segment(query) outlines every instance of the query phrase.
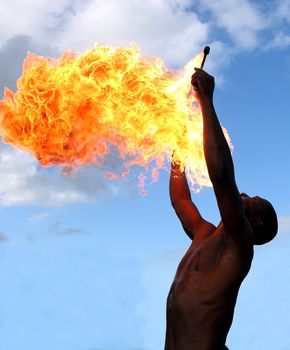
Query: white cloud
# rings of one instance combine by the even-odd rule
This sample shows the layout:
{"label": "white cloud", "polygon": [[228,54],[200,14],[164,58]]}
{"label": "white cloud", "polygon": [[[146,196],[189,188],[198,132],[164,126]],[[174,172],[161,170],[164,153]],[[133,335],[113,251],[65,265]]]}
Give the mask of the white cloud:
{"label": "white cloud", "polygon": [[195,52],[196,54],[208,39],[208,29],[209,25],[201,22],[195,13],[184,11],[189,1],[166,1],[160,0],[142,1],[132,0],[124,2],[113,0],[102,1],[100,0],[93,0],[88,3],[87,6],[81,9],[77,13],[66,26],[64,32],[58,34],[56,40],[59,44],[62,50],[68,47],[77,50],[84,50],[93,47],[96,42],[109,45],[118,46],[123,45],[127,46],[132,42],[136,42],[141,48],[143,53],[151,55],[156,55],[167,59],[167,61],[174,65],[184,64]]}
{"label": "white cloud", "polygon": [[266,51],[268,49],[282,49],[288,47],[290,44],[290,35],[283,33],[285,32],[279,31],[275,34],[274,38],[265,46]]}
{"label": "white cloud", "polygon": [[[222,28],[232,40],[231,46],[234,46],[237,50],[252,49],[260,43],[260,34],[272,25],[275,17],[277,21],[285,19],[290,20],[290,6],[288,0],[279,0],[273,4],[270,18],[268,9],[256,6],[253,2],[246,0],[226,0],[214,1],[198,0],[194,1],[186,0],[151,0],[147,1],[129,0],[123,2],[115,0],[70,0],[50,1],[46,0],[26,1],[13,0],[0,2],[0,11],[3,15],[0,27],[0,46],[15,35],[26,35],[43,48],[56,45],[60,51],[70,48],[80,52],[93,47],[96,42],[115,46],[124,45],[128,46],[134,40],[141,48],[144,54],[160,56],[173,66],[179,66],[185,63],[206,44],[216,39],[216,30]],[[228,40],[224,34],[218,38],[224,45]],[[205,11],[211,15],[207,18],[199,15]],[[20,14],[15,21],[15,14]]]}
{"label": "white cloud", "polygon": [[[179,67],[186,63],[193,55],[201,50],[205,44],[214,43],[223,47],[223,57],[228,58],[214,65],[219,68],[232,58],[235,52],[256,47],[260,42],[260,33],[270,25],[267,14],[258,9],[254,4],[246,0],[197,1],[183,0],[154,0],[146,1],[130,0],[123,2],[112,0],[105,1],[100,0],[74,1],[70,0],[50,1],[46,0],[28,1],[19,1],[13,0],[4,6],[1,2],[4,21],[0,25],[0,45],[14,37],[26,35],[29,40],[24,49],[37,51],[41,54],[55,54],[69,48],[78,52],[82,52],[93,47],[95,43],[117,46],[123,45],[128,46],[132,42],[136,42],[142,50],[142,54],[159,56],[165,59],[169,65]],[[288,2],[282,0],[277,2],[275,14],[281,20],[283,14],[290,12]],[[286,36],[282,39],[278,32],[275,42],[282,41],[282,45],[289,41]],[[216,41],[216,31],[220,28],[224,29],[227,34],[223,33]],[[14,68],[2,70],[14,77]],[[15,13],[22,13],[21,18],[15,21]],[[210,13],[210,17],[205,20],[202,12]],[[18,55],[11,52],[11,56],[15,60]],[[236,50],[227,50],[232,45]],[[230,45],[227,36],[233,40]]]}
{"label": "white cloud", "polygon": [[34,204],[46,206],[57,206],[74,203],[91,202],[103,196],[110,197],[116,192],[116,185],[108,182],[101,171],[93,167],[82,168],[72,176],[62,174],[59,169],[43,170],[38,169],[37,162],[26,152],[6,146],[2,145],[0,152],[0,205],[4,206],[19,205],[29,205]]}
{"label": "white cloud", "polygon": [[271,25],[270,30],[271,31],[266,44],[265,45],[265,50],[286,49],[290,44],[290,33],[289,29],[290,15],[290,2],[287,0],[279,0],[275,2],[275,6],[272,10],[269,17],[269,21]]}
{"label": "white cloud", "polygon": [[[109,45],[128,45],[132,42],[136,42],[145,54],[161,56],[174,65],[183,64],[205,44],[208,38],[208,31],[209,25],[200,21],[195,13],[186,11],[191,2],[187,0],[154,0],[146,1],[130,0],[122,2],[115,0],[101,1],[103,0],[75,1],[70,0],[50,1],[46,0],[26,1],[12,0],[1,2],[0,11],[3,15],[0,26],[0,47],[12,37],[22,34],[30,37],[36,42],[45,46],[58,45],[60,51],[70,48],[80,52],[92,48],[96,42]],[[21,16],[15,18],[16,13],[21,13]]]}
{"label": "white cloud", "polygon": [[27,220],[28,222],[33,224],[36,223],[46,220],[48,217],[49,219],[50,214],[47,212],[39,212],[41,213],[36,213],[30,216]]}
{"label": "white cloud", "polygon": [[51,22],[54,14],[60,13],[63,8],[70,2],[66,0],[53,1],[45,0],[5,0],[0,3],[1,22],[0,27],[0,42],[2,44],[12,36],[21,34],[31,36],[36,39],[40,39],[46,36],[47,27]]}
{"label": "white cloud", "polygon": [[277,3],[277,7],[275,15],[281,18],[281,19],[285,19],[288,21],[290,21],[290,4],[289,0],[278,0]]}
{"label": "white cloud", "polygon": [[234,46],[240,49],[250,49],[255,47],[258,43],[258,32],[267,27],[267,22],[263,16],[253,4],[246,0],[222,0],[216,1],[198,0],[202,7],[202,8],[211,12],[214,19],[213,27],[220,27],[226,30],[228,34],[233,40]]}

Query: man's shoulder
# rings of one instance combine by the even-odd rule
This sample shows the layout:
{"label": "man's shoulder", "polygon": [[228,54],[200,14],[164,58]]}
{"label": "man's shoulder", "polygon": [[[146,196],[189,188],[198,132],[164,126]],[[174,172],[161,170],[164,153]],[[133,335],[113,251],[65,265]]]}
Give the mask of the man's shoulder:
{"label": "man's shoulder", "polygon": [[246,216],[240,221],[240,224],[236,226],[234,230],[225,229],[223,225],[222,228],[223,232],[226,242],[227,242],[234,245],[235,247],[244,248],[253,248],[254,243],[253,234],[253,230],[251,225],[249,221]]}
{"label": "man's shoulder", "polygon": [[245,223],[240,229],[235,232],[226,232],[224,229],[225,252],[230,255],[233,255],[237,259],[238,259],[249,269],[251,265],[254,254],[254,247],[253,232],[250,224],[247,219]]}

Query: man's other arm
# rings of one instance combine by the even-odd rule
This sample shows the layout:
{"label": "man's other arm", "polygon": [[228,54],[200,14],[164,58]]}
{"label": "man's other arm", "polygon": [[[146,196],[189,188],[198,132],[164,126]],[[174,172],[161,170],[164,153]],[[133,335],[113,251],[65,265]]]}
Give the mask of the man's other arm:
{"label": "man's other arm", "polygon": [[205,221],[200,214],[197,208],[192,201],[190,192],[186,176],[184,171],[181,171],[179,165],[173,162],[171,166],[170,183],[170,187],[169,185],[171,203],[186,233],[190,239],[194,239],[197,234],[207,229],[214,228],[214,226]]}

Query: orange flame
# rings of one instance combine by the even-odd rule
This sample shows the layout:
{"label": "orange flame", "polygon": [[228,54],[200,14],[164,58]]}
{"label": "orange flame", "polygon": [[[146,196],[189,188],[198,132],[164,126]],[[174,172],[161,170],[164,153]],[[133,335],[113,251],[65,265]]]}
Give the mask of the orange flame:
{"label": "orange flame", "polygon": [[[111,48],[98,45],[93,49],[80,55],[67,50],[59,59],[47,58],[28,53],[23,65],[23,73],[17,83],[18,91],[15,93],[5,88],[4,97],[0,102],[0,129],[4,142],[28,151],[37,159],[42,166],[67,165],[73,168],[92,163],[99,166],[104,158],[110,151],[110,146],[117,148],[125,169],[122,176],[127,174],[135,165],[141,166],[153,180],[158,180],[159,169],[168,169],[170,160],[180,160],[182,169],[186,164],[188,178],[194,188],[210,185],[202,149],[202,117],[190,88],[190,79],[194,67],[200,65],[202,54],[197,56],[185,66],[183,71],[173,71],[166,68],[162,60],[155,58],[143,58],[135,45],[129,48]],[[139,176],[140,185],[143,190],[145,176],[142,172]],[[107,171],[105,175],[111,179],[117,175]]]}

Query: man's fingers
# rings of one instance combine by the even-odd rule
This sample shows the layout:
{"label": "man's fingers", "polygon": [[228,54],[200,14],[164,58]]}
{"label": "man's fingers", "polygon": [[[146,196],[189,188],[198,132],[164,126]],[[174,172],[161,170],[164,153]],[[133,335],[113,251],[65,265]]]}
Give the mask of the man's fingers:
{"label": "man's fingers", "polygon": [[191,77],[192,81],[195,80],[197,80],[199,78],[199,74],[198,73],[194,73]]}
{"label": "man's fingers", "polygon": [[194,74],[198,75],[203,77],[210,76],[206,71],[197,67],[194,68],[195,72]]}
{"label": "man's fingers", "polygon": [[194,90],[197,91],[199,90],[199,85],[197,80],[192,80],[192,85]]}
{"label": "man's fingers", "polygon": [[195,72],[192,76],[191,83],[194,89],[194,90],[198,90],[199,86],[198,85],[199,81],[198,77],[196,73]]}

